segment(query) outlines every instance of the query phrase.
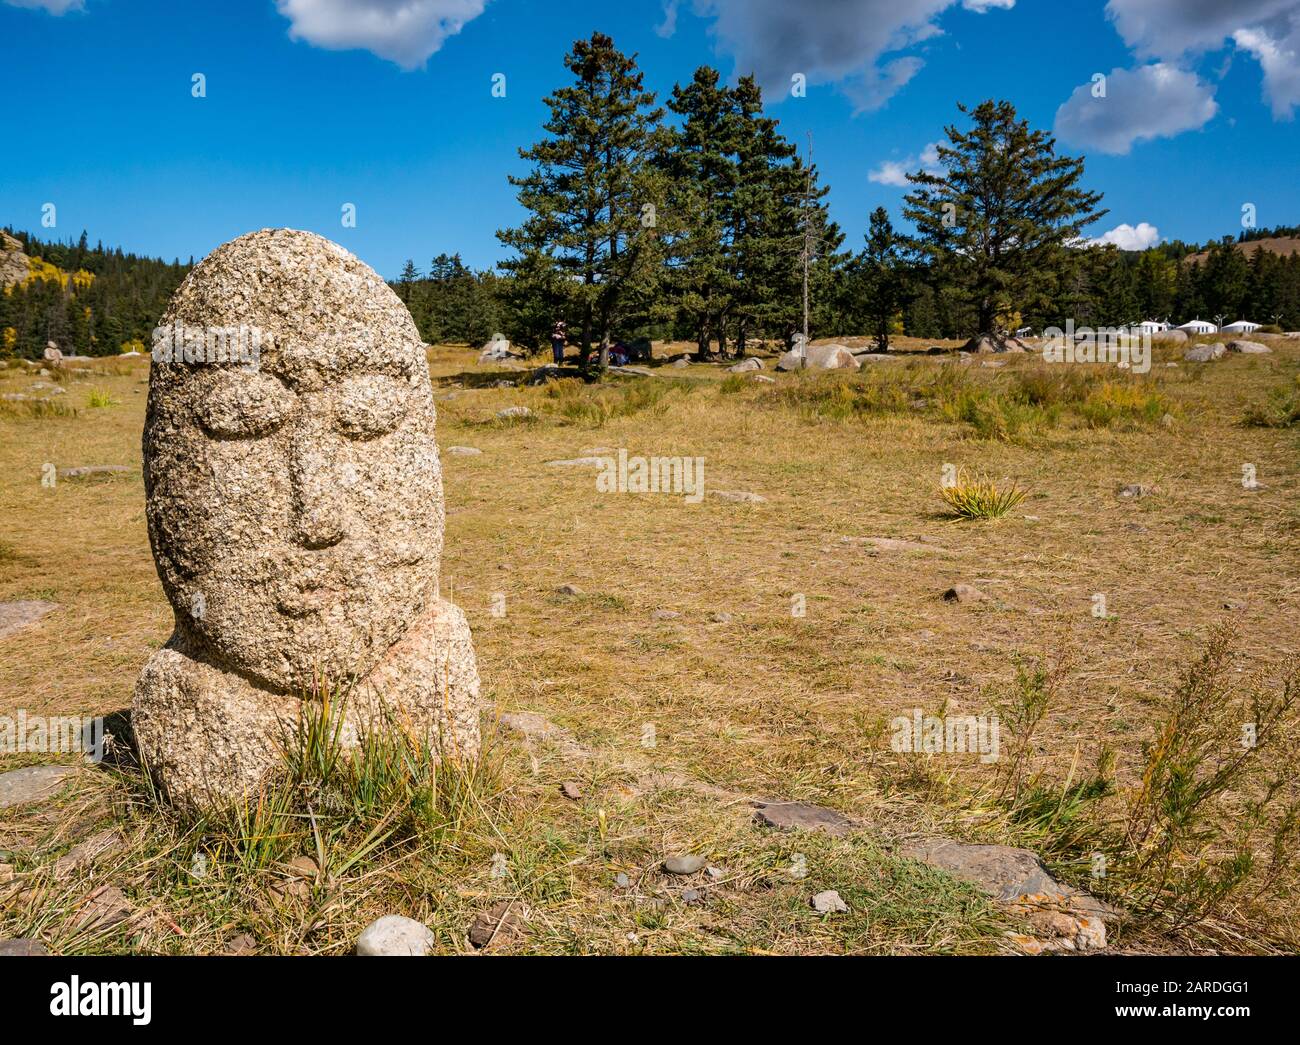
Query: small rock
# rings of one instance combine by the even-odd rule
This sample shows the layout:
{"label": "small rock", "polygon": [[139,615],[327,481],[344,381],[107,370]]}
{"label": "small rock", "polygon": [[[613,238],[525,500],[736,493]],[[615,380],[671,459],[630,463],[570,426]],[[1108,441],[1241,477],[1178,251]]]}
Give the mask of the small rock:
{"label": "small rock", "polygon": [[718,880],[725,876],[725,871],[721,868],[710,865],[704,869],[711,879]]}
{"label": "small rock", "polygon": [[83,478],[101,475],[110,475],[126,473],[132,470],[126,465],[94,465],[92,466],[80,466],[58,470],[57,475],[58,479],[68,479]]}
{"label": "small rock", "polygon": [[660,609],[653,612],[652,618],[656,620],[675,620],[681,617],[680,612],[664,609]]}
{"label": "small rock", "polygon": [[70,877],[81,869],[90,867],[103,858],[123,846],[123,839],[116,830],[110,828],[97,833],[85,841],[75,846],[55,862],[53,872],[55,880],[62,880]]}
{"label": "small rock", "polygon": [[1226,353],[1225,345],[1216,342],[1207,344],[1197,345],[1187,350],[1183,357],[1185,361],[1194,362],[1206,362],[1222,358]]}
{"label": "small rock", "polygon": [[[58,604],[41,600],[22,600],[9,602],[0,602],[0,640],[38,621],[45,615],[59,608]],[[3,807],[3,791],[0,787],[0,807]]]}
{"label": "small rock", "polygon": [[65,778],[76,771],[76,767],[64,766],[33,766],[0,774],[0,809],[49,798],[58,792]]}
{"label": "small rock", "polygon": [[630,880],[627,874],[623,872],[618,872],[615,877],[615,883],[618,888],[626,888],[630,886]]}
{"label": "small rock", "polygon": [[751,373],[749,380],[760,383],[776,383],[775,378],[759,373]]}
{"label": "small rock", "polygon": [[306,856],[297,856],[285,865],[286,877],[270,886],[272,894],[282,900],[289,897],[305,902],[310,899],[312,886],[319,874],[319,867],[313,858]]}
{"label": "small rock", "polygon": [[580,785],[574,781],[566,781],[561,784],[560,789],[561,793],[568,799],[576,801],[580,800],[584,797],[584,793]]}
{"label": "small rock", "polygon": [[104,885],[93,891],[89,896],[79,912],[76,921],[78,929],[99,931],[113,927],[130,918],[134,911],[133,906],[118,887],[111,885]]}
{"label": "small rock", "polygon": [[721,500],[736,503],[766,503],[766,498],[761,495],[749,492],[739,491],[710,490],[708,494]]}
{"label": "small rock", "polygon": [[711,614],[711,621],[715,623],[724,624],[731,623],[733,619],[731,613],[720,611]]}
{"label": "small rock", "polygon": [[754,357],[750,357],[727,368],[728,372],[735,373],[743,373],[752,371],[761,370],[763,366],[762,361]]}
{"label": "small rock", "polygon": [[555,591],[558,594],[568,596],[579,596],[583,594],[583,589],[571,583],[566,583],[556,588]]}
{"label": "small rock", "polygon": [[1118,491],[1117,496],[1122,499],[1140,499],[1154,493],[1154,488],[1143,484],[1131,484],[1122,488]]}
{"label": "small rock", "polygon": [[248,956],[256,953],[257,945],[253,937],[246,933],[241,933],[228,940],[222,948],[222,954],[229,956]]}
{"label": "small rock", "polygon": [[400,915],[386,915],[374,921],[363,931],[357,941],[356,952],[357,956],[424,956],[430,953],[435,941],[434,934],[427,926],[411,918]]}
{"label": "small rock", "polygon": [[968,584],[958,583],[944,592],[943,599],[949,602],[968,603],[981,601],[987,597],[978,589]]}
{"label": "small rock", "polygon": [[687,888],[681,894],[681,899],[688,904],[694,904],[699,903],[702,899],[702,894],[700,890],[692,888]]}
{"label": "small rock", "polygon": [[1248,354],[1271,354],[1271,349],[1265,345],[1260,343],[1247,340],[1234,340],[1227,343],[1226,350],[1229,352]]}
{"label": "small rock", "polygon": [[501,410],[497,412],[496,416],[501,419],[520,418],[525,418],[534,416],[531,409],[525,406],[513,406]]}
{"label": "small rock", "polygon": [[675,360],[671,365],[673,368],[680,369],[688,368],[690,364],[688,360],[683,358]]}
{"label": "small rock", "polygon": [[836,890],[826,890],[812,896],[810,902],[813,909],[822,914],[847,913],[850,909]]}
{"label": "small rock", "polygon": [[0,957],[11,956],[48,956],[50,952],[40,941],[28,938],[17,938],[13,939],[0,940]]}
{"label": "small rock", "polygon": [[501,901],[488,910],[479,914],[475,919],[468,932],[469,941],[475,948],[482,949],[492,944],[505,941],[522,935],[524,920],[514,908],[515,904],[510,901]]}
{"label": "small rock", "polygon": [[783,831],[822,831],[833,836],[844,836],[854,829],[855,823],[836,811],[828,808],[800,802],[759,803],[754,819],[756,823]]}
{"label": "small rock", "polygon": [[706,858],[697,854],[672,856],[664,860],[663,865],[664,872],[675,875],[688,875],[696,873],[705,867],[707,863]]}
{"label": "small rock", "polygon": [[1223,603],[1222,608],[1229,611],[1236,612],[1240,612],[1246,610],[1248,607],[1247,603],[1239,601],[1227,601]]}
{"label": "small rock", "polygon": [[478,455],[482,454],[482,450],[476,447],[464,446],[449,446],[446,451],[448,454],[469,456],[470,455]]}

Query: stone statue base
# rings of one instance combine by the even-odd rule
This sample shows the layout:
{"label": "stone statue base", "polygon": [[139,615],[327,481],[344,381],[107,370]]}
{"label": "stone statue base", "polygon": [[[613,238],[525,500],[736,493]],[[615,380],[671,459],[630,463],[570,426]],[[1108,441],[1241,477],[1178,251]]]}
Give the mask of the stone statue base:
{"label": "stone statue base", "polygon": [[[294,728],[301,711],[301,695],[274,692],[202,658],[195,643],[179,628],[165,647],[150,657],[135,688],[132,722],[138,748],[148,768],[173,801],[182,806],[210,808],[231,804],[252,795],[283,764],[282,738]],[[372,728],[389,728],[390,720],[430,746],[441,758],[468,762],[478,757],[480,742],[478,702],[479,680],[469,626],[459,607],[437,598],[366,677],[355,681],[347,701],[341,741],[351,748]]]}

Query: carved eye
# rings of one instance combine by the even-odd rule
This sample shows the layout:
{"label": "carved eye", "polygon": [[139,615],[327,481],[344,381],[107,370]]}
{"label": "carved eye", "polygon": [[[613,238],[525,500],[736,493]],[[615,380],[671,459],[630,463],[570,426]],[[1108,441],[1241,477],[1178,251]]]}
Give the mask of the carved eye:
{"label": "carved eye", "polygon": [[393,431],[406,416],[408,409],[408,391],[406,385],[397,379],[383,375],[370,374],[354,376],[343,381],[338,392],[335,405],[335,425],[338,431],[350,438],[364,440],[373,439]]}
{"label": "carved eye", "polygon": [[221,438],[258,438],[273,432],[286,420],[294,409],[296,398],[279,380],[266,374],[235,371],[227,371],[218,375],[205,393],[198,411],[199,424],[211,435]]}

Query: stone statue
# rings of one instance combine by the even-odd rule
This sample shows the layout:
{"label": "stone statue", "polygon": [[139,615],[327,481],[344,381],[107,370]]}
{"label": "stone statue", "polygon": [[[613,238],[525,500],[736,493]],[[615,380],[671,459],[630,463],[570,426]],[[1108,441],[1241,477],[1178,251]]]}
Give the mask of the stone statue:
{"label": "stone statue", "polygon": [[281,739],[320,679],[351,686],[344,736],[352,744],[365,731],[392,723],[430,742],[443,758],[472,759],[479,753],[478,678],[469,627],[460,609],[438,597],[444,509],[430,380],[422,341],[405,306],[377,274],[343,248],[314,234],[280,228],[249,233],[221,246],[194,269],[174,295],[156,335],[143,445],[147,521],[156,568],[175,615],[175,631],[166,646],[151,657],[135,687],[133,728],[141,754],[174,802],[211,807],[250,794],[282,760]]}

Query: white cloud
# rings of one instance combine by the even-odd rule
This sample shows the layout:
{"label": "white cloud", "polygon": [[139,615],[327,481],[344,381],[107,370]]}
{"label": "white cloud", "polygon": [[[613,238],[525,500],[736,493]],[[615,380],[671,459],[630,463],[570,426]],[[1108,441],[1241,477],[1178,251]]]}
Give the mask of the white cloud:
{"label": "white cloud", "polygon": [[713,19],[712,31],[719,52],[732,56],[739,74],[753,74],[768,96],[775,100],[788,94],[793,74],[803,73],[810,84],[839,83],[861,112],[880,107],[922,69],[923,59],[914,55],[881,58],[941,34],[935,20],[944,10],[960,5],[978,13],[1015,6],[1013,0],[807,0],[694,0],[693,7],[699,16]]}
{"label": "white cloud", "polygon": [[1096,238],[1087,242],[1092,245],[1105,245],[1112,244],[1122,250],[1131,251],[1140,251],[1149,249],[1157,245],[1160,240],[1158,228],[1146,222],[1139,222],[1137,227],[1124,223]]}
{"label": "white cloud", "polygon": [[448,37],[458,34],[465,24],[482,14],[488,0],[276,0],[277,10],[290,21],[290,37],[330,50],[365,49],[408,70],[421,67]]}
{"label": "white cloud", "polygon": [[70,11],[79,11],[84,10],[84,0],[3,0],[10,6],[28,9],[42,9],[55,16],[60,16]]}
{"label": "white cloud", "polygon": [[874,183],[898,187],[906,187],[910,184],[906,176],[908,172],[915,172],[919,169],[923,169],[929,173],[938,174],[943,171],[939,162],[938,142],[927,144],[918,157],[910,156],[900,161],[885,160],[875,168],[868,172],[868,180]]}
{"label": "white cloud", "polygon": [[1165,63],[1156,63],[1131,70],[1115,69],[1106,78],[1104,96],[1095,97],[1092,82],[1078,87],[1056,112],[1055,133],[1066,142],[1112,154],[1128,154],[1134,143],[1174,135],[1203,126],[1218,112],[1213,89],[1200,81],[1196,75]]}
{"label": "white cloud", "polygon": [[1259,63],[1264,76],[1264,91],[1276,119],[1289,119],[1300,102],[1300,73],[1297,69],[1297,57],[1300,53],[1300,0],[1109,0],[1106,11],[1124,40],[1139,58],[1174,61],[1221,48],[1231,39],[1239,51],[1251,54]]}
{"label": "white cloud", "polygon": [[1233,35],[1234,42],[1240,49],[1250,52],[1259,62],[1263,71],[1265,94],[1269,98],[1274,118],[1280,120],[1293,118],[1295,107],[1300,105],[1300,20],[1283,40],[1275,40],[1262,29],[1239,29]]}

